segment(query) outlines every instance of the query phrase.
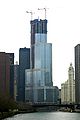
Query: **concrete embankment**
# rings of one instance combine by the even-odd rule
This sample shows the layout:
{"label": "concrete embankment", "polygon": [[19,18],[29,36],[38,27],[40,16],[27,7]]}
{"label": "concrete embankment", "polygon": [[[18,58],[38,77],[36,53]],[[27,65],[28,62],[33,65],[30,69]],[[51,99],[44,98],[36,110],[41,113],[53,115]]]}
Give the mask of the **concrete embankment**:
{"label": "concrete embankment", "polygon": [[28,110],[26,111],[14,111],[4,112],[0,112],[0,120],[2,120],[6,118],[11,117],[15,115],[20,114],[28,113],[35,112],[34,110]]}

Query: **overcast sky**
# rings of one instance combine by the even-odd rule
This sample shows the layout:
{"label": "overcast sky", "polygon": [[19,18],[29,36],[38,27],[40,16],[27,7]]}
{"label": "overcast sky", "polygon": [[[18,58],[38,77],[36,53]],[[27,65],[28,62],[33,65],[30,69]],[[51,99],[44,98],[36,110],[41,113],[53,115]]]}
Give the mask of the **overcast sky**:
{"label": "overcast sky", "polygon": [[36,9],[40,8],[44,8],[45,7],[50,9],[47,9],[48,29],[48,37],[47,41],[50,43],[52,43],[53,49],[53,60],[52,58],[53,64],[53,85],[57,85],[60,89],[61,83],[62,83],[68,79],[68,68],[71,62],[72,62],[74,68],[74,47],[78,44],[80,43],[80,0],[0,0],[0,52],[14,52],[15,54],[15,61],[18,61],[18,58],[19,48],[28,47],[30,47],[30,21],[31,17],[29,13],[28,15],[26,12],[27,10],[29,11],[31,10],[36,13],[33,15],[33,19],[39,18],[43,19],[45,18],[44,13],[44,9],[43,11],[39,11]]}

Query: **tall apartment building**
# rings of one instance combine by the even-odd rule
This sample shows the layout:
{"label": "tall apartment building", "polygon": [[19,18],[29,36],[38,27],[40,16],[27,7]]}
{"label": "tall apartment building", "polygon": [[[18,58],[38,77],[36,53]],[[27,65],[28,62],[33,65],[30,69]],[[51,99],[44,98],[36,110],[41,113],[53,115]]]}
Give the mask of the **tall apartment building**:
{"label": "tall apartment building", "polygon": [[75,46],[75,99],[77,104],[80,104],[80,44],[79,44]]}
{"label": "tall apartment building", "polygon": [[68,70],[68,79],[65,83],[61,84],[61,102],[66,104],[75,103],[75,86],[74,73],[74,69],[71,63],[70,66]]}
{"label": "tall apartment building", "polygon": [[25,100],[25,69],[30,69],[30,48],[25,48],[27,47],[23,48],[20,48],[19,51],[19,74],[18,87],[18,101],[20,101],[24,102]]}
{"label": "tall apartment building", "polygon": [[40,20],[36,19],[31,21],[31,46],[30,59],[31,57],[30,62],[30,69],[26,70],[25,71],[25,100],[28,101],[35,103],[38,102],[53,102],[53,90],[52,73],[52,45],[51,43],[47,43],[47,22],[46,18],[45,20]]}
{"label": "tall apartment building", "polygon": [[13,94],[13,89],[10,88],[13,88],[13,84],[10,83],[12,83],[11,80],[13,80],[12,76],[14,75],[12,71],[11,65],[13,64],[14,58],[14,56],[12,59],[11,55],[12,57],[13,55],[13,53],[10,53],[0,52],[0,96],[3,95],[1,96],[8,97],[14,97],[12,96]]}
{"label": "tall apartment building", "polygon": [[9,56],[5,54],[7,53],[4,52],[0,52],[0,96],[4,95],[5,96],[9,96],[10,94],[9,88],[10,78],[10,67]]}

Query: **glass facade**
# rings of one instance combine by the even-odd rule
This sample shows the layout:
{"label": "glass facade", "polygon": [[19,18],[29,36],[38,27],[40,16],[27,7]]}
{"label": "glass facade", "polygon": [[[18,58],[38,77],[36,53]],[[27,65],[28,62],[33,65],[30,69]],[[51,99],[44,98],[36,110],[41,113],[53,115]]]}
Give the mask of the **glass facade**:
{"label": "glass facade", "polygon": [[[31,21],[31,54],[30,52],[31,59],[30,68],[32,69],[26,70],[25,71],[25,84],[26,82],[25,87],[26,87],[25,90],[25,100],[27,100],[31,101],[30,96],[32,96],[32,101],[33,103],[40,102],[53,102],[53,91],[52,93],[53,89],[52,76],[52,45],[51,43],[47,43],[47,20],[33,20],[35,21]],[[29,95],[28,93],[31,93],[32,90],[32,94]],[[34,37],[34,41],[33,39]],[[48,94],[49,92],[49,96]],[[51,96],[51,100],[50,98]]]}
{"label": "glass facade", "polygon": [[37,33],[41,33],[39,34],[43,33],[41,34],[47,34],[47,20],[43,20],[39,19],[41,20],[36,19],[32,21],[31,22],[31,45],[35,44],[35,34]]}
{"label": "glass facade", "polygon": [[[53,100],[53,85],[51,81],[50,83],[50,76],[48,76],[49,72],[47,74],[46,69],[36,69],[32,70],[28,69],[30,70],[25,70],[25,89],[26,87],[25,92],[26,95],[25,96],[26,101],[30,101],[31,102],[31,99],[29,99],[31,95],[31,98],[34,98],[32,99],[33,101],[32,102],[52,102]],[[28,91],[30,94],[29,96],[27,93]],[[33,95],[32,93],[33,91]]]}
{"label": "glass facade", "polygon": [[18,101],[23,101],[24,103],[25,99],[25,69],[30,69],[30,48],[20,48],[19,51],[19,74],[18,87]]}

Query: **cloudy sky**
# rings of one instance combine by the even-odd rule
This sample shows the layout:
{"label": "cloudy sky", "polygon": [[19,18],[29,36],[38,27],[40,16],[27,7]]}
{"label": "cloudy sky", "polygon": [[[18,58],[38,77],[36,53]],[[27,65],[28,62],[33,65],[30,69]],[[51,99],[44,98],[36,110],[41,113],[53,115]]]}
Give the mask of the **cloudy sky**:
{"label": "cloudy sky", "polygon": [[53,49],[53,60],[52,58],[53,64],[53,84],[58,86],[60,88],[62,82],[66,81],[68,78],[68,68],[71,62],[73,62],[72,63],[74,67],[74,47],[78,44],[80,43],[80,0],[0,0],[0,52],[14,52],[15,54],[15,61],[18,61],[18,58],[19,48],[24,47],[30,47],[30,21],[31,17],[30,14],[27,14],[26,11],[31,11],[36,14],[33,14],[33,19],[38,18],[44,19],[45,18],[45,14],[44,10],[40,11],[36,10],[39,8],[43,8],[45,7],[49,9],[47,9],[48,29],[48,37],[47,41],[50,43],[52,43]]}

